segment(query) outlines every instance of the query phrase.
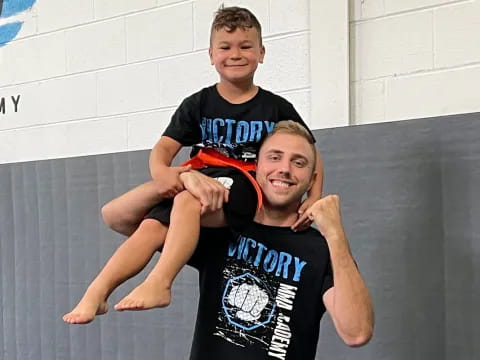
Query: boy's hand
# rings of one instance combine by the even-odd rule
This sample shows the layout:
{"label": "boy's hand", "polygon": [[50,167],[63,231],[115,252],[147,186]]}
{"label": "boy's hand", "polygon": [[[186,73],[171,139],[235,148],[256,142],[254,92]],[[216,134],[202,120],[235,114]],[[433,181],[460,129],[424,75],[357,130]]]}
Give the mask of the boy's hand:
{"label": "boy's hand", "polygon": [[298,210],[298,216],[299,216],[297,220],[292,226],[292,230],[297,231],[305,230],[307,228],[311,225],[312,221],[309,217],[307,211],[313,204],[321,198],[321,196],[310,194],[301,205]]}
{"label": "boy's hand", "polygon": [[180,175],[184,188],[191,193],[194,197],[198,198],[202,206],[201,210],[201,214],[217,211],[223,207],[224,202],[228,202],[228,198],[229,192],[220,182],[197,171],[188,171],[190,172],[185,172]]}
{"label": "boy's hand", "polygon": [[184,187],[179,175],[190,170],[191,166],[187,165],[188,166],[164,167],[160,173],[162,175],[155,179],[154,180],[158,193],[165,197],[172,198],[180,192],[184,190]]}

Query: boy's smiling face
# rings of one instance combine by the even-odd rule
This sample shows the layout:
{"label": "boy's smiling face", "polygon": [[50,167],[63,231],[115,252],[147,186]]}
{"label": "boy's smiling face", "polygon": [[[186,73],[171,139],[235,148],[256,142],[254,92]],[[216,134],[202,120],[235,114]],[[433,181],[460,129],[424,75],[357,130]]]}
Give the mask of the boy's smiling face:
{"label": "boy's smiling face", "polygon": [[234,32],[229,32],[224,28],[213,31],[209,52],[211,64],[214,65],[221,78],[221,81],[227,81],[233,83],[238,83],[248,81],[253,81],[253,76],[259,63],[263,63],[265,48],[261,45],[258,31],[254,28],[247,28],[243,29],[239,27]]}

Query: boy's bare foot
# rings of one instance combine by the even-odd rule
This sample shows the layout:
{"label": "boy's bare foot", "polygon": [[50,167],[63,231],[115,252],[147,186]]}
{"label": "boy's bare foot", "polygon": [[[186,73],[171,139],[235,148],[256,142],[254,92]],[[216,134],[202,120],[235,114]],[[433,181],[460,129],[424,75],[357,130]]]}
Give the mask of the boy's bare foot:
{"label": "boy's bare foot", "polygon": [[96,315],[101,315],[105,314],[108,310],[108,305],[104,297],[92,294],[87,291],[75,308],[71,312],[64,315],[63,319],[66,323],[73,324],[86,324],[94,320]]}
{"label": "boy's bare foot", "polygon": [[115,310],[122,311],[126,310],[135,311],[146,310],[159,307],[160,308],[168,306],[170,304],[171,296],[171,291],[169,286],[161,286],[159,282],[147,279],[143,283],[138,286],[128,295],[115,305]]}

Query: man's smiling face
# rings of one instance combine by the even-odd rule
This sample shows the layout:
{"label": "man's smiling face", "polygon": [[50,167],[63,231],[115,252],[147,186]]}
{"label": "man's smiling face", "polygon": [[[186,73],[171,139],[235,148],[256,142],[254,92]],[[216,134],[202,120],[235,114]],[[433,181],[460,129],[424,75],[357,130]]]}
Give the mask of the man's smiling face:
{"label": "man's smiling face", "polygon": [[265,206],[278,209],[285,208],[297,208],[301,201],[302,196],[312,185],[316,175],[314,171],[315,167],[315,155],[314,150],[310,144],[302,136],[279,132],[266,139],[259,152],[257,163],[256,179],[263,192]]}

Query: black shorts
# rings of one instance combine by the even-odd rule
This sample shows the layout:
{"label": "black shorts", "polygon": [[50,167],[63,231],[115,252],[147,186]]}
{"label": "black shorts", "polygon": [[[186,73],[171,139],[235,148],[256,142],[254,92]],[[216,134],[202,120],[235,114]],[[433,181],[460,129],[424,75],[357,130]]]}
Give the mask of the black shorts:
{"label": "black shorts", "polygon": [[[222,184],[231,184],[229,191],[229,201],[224,204],[223,208],[227,224],[233,229],[239,231],[247,224],[252,221],[255,215],[258,201],[257,194],[253,185],[248,178],[237,169],[228,167],[210,167],[197,170],[210,177],[222,180]],[[152,208],[145,218],[148,219],[155,219],[167,225],[170,223],[170,215],[173,205],[173,199],[166,199],[161,202]]]}

